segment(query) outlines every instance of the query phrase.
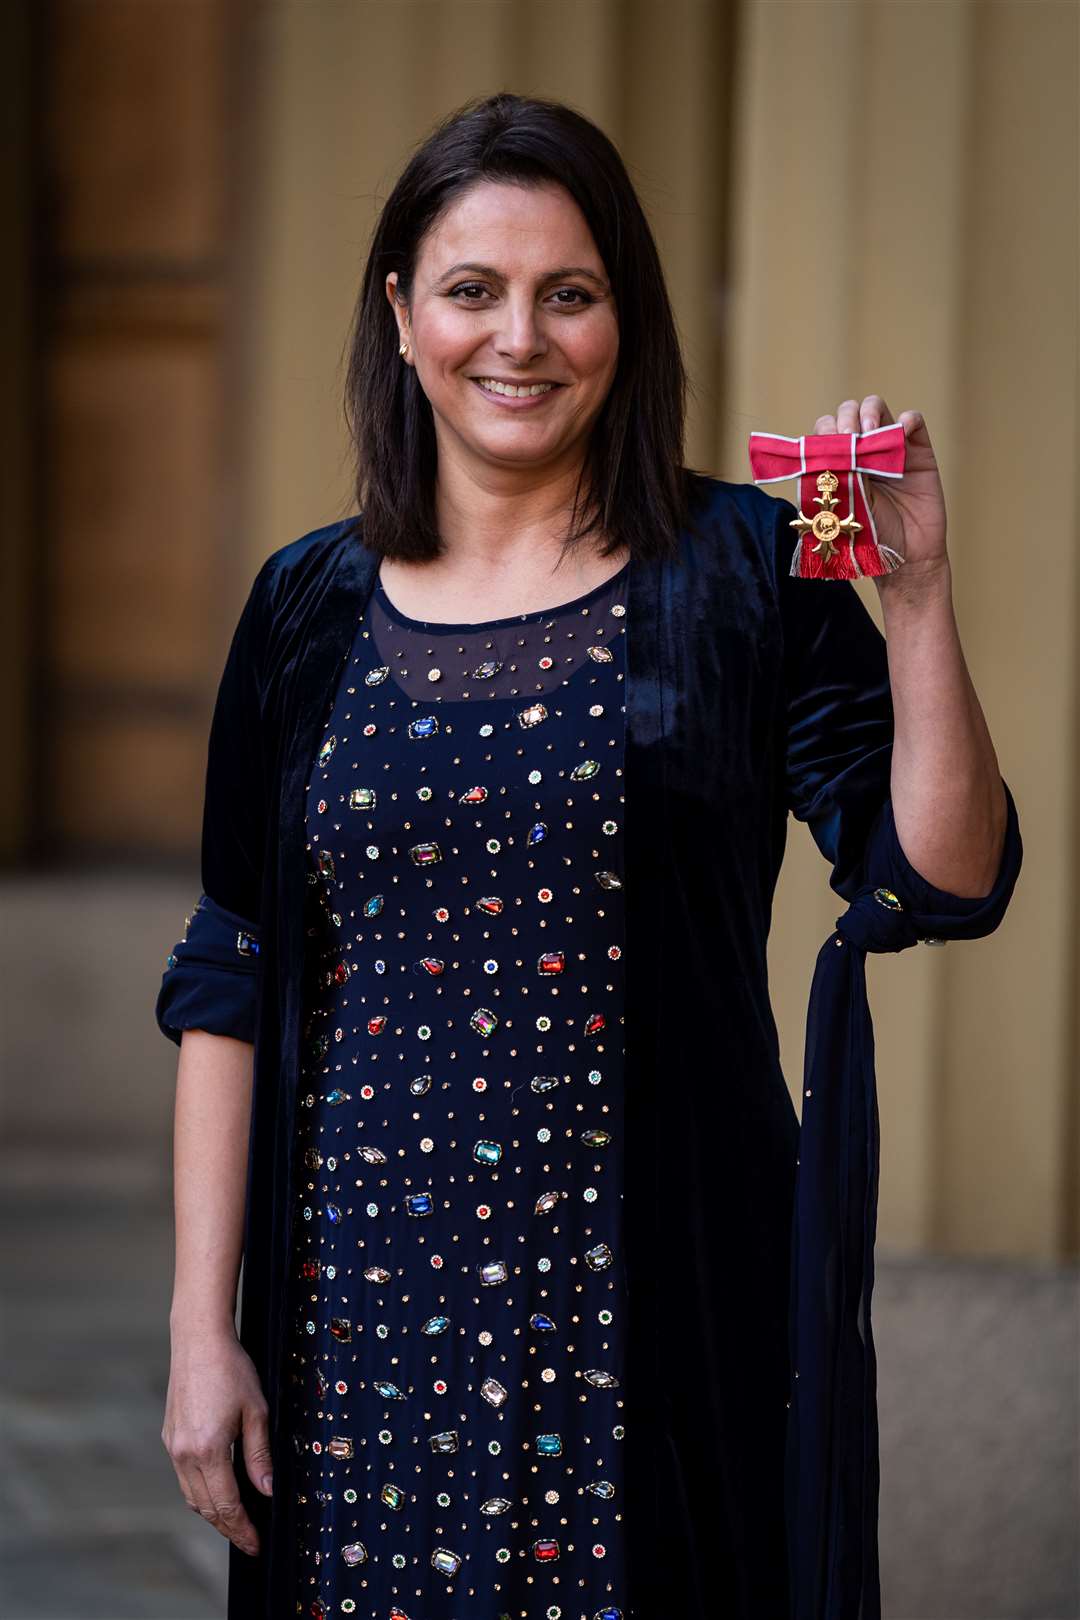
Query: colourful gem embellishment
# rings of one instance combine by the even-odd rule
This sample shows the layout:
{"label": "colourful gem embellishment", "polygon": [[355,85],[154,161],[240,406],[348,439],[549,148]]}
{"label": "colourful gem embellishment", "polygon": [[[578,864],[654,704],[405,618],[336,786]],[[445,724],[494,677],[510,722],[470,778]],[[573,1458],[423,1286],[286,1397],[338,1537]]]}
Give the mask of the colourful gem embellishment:
{"label": "colourful gem embellishment", "polygon": [[881,887],[874,890],[873,898],[886,908],[899,911],[904,910],[903,905],[899,898],[888,888]]}

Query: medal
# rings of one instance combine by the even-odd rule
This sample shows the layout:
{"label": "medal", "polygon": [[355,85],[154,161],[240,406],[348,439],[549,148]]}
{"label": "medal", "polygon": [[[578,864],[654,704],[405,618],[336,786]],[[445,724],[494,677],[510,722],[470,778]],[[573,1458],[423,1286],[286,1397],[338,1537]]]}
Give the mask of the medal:
{"label": "medal", "polygon": [[880,544],[863,484],[863,475],[897,479],[904,474],[906,441],[903,425],[898,422],[861,433],[805,435],[796,439],[754,431],[748,441],[753,482],[760,485],[798,477],[798,517],[790,522],[798,537],[789,572],[794,577],[848,580],[894,572],[905,560],[894,548]]}

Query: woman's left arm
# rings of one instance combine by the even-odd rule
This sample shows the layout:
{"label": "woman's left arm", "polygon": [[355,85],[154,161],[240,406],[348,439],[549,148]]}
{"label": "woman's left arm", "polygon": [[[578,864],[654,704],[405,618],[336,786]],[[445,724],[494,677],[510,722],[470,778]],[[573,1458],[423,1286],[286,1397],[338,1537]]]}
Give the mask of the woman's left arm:
{"label": "woman's left arm", "polygon": [[[980,898],[989,894],[1000,868],[1006,829],[1007,805],[996,754],[961,648],[952,595],[951,567],[945,544],[946,516],[942,485],[924,419],[918,410],[899,413],[906,437],[906,469],[901,479],[865,479],[879,541],[905,556],[904,564],[892,573],[875,577],[883,614],[895,727],[889,789],[898,841],[909,862],[927,882],[958,897]],[[863,432],[895,421],[881,395],[843,401],[834,417],[819,417],[814,433]]]}

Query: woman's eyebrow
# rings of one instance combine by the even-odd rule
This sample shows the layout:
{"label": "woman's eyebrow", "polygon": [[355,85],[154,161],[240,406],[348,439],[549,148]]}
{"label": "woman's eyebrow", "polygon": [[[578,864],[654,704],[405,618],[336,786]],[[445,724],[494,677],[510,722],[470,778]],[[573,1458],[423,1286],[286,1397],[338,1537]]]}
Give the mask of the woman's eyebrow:
{"label": "woman's eyebrow", "polygon": [[[539,279],[545,281],[575,275],[586,278],[601,286],[606,285],[602,277],[588,267],[574,266],[560,266],[543,273]],[[502,279],[501,274],[495,267],[474,262],[461,262],[450,267],[439,276],[437,280],[442,281],[454,274],[462,271],[486,275],[494,279]]]}

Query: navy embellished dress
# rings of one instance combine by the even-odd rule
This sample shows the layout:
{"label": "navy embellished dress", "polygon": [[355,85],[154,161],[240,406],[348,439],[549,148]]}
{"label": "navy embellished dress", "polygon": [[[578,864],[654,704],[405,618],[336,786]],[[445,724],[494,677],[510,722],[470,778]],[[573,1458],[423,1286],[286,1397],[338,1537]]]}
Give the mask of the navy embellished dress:
{"label": "navy embellished dress", "polygon": [[628,1615],[623,1492],[626,1286],[622,1251],[624,1002],[623,786],[626,566],[596,589],[554,609],[474,624],[419,623],[399,613],[378,581],[355,630],[306,788],[306,956],[284,1397],[295,1455],[297,1613],[385,1620],[614,1620]]}

